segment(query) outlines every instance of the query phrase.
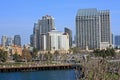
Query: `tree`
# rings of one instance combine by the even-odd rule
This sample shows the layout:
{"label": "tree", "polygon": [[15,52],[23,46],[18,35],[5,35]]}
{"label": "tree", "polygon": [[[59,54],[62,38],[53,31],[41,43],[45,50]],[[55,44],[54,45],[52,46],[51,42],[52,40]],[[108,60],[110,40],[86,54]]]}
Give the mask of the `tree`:
{"label": "tree", "polygon": [[47,54],[46,52],[44,55],[45,60],[49,62],[50,63],[51,62],[53,57],[51,53],[50,52],[49,50]]}
{"label": "tree", "polygon": [[37,57],[38,51],[38,49],[37,48],[33,48],[34,57]]}
{"label": "tree", "polygon": [[105,54],[106,50],[104,49],[100,51],[100,56],[104,58],[106,58],[106,52]]}
{"label": "tree", "polygon": [[79,48],[75,47],[70,49],[74,52],[72,53],[78,53],[79,52]]}
{"label": "tree", "polygon": [[93,52],[96,57],[99,56],[100,56],[100,49],[97,49],[93,51]]}
{"label": "tree", "polygon": [[16,62],[20,60],[21,58],[20,54],[19,56],[17,52],[16,51],[14,55],[13,53],[13,58]]}
{"label": "tree", "polygon": [[44,54],[44,58],[47,62],[49,58],[47,57],[49,56],[48,53],[46,53]]}
{"label": "tree", "polygon": [[101,50],[97,49],[93,51],[94,55],[97,57],[101,57],[106,58],[108,56],[114,57],[116,54],[115,50],[112,48],[108,48],[105,50],[106,49]]}
{"label": "tree", "polygon": [[116,53],[114,49],[113,48],[109,51],[111,52],[111,56],[114,57],[115,57]]}
{"label": "tree", "polygon": [[28,49],[24,48],[22,52],[22,58],[25,59],[26,62],[29,61],[33,60],[32,59],[32,57]]}
{"label": "tree", "polygon": [[47,58],[51,61],[53,58],[52,53],[51,55],[50,51],[48,51],[48,57],[50,58]]}
{"label": "tree", "polygon": [[57,57],[58,59],[59,52],[56,50],[54,53],[56,61],[58,60]]}
{"label": "tree", "polygon": [[35,58],[36,58],[38,53],[38,49],[37,48],[33,48],[33,52],[32,57]]}
{"label": "tree", "polygon": [[0,50],[0,59],[2,62],[6,62],[8,58],[8,52],[1,49]]}

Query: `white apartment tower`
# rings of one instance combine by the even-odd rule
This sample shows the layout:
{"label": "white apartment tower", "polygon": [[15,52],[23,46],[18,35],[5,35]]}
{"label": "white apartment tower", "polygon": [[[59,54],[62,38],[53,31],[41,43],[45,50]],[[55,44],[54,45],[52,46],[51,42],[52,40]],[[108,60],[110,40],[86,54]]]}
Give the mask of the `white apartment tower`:
{"label": "white apartment tower", "polygon": [[1,44],[4,48],[6,46],[7,40],[7,36],[2,36],[1,40]]}

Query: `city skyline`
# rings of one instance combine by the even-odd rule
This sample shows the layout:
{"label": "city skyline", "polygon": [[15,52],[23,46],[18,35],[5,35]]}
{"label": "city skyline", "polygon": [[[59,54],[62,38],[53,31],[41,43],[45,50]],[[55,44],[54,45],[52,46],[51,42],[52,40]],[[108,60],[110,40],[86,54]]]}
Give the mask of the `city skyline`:
{"label": "city skyline", "polygon": [[14,46],[12,45],[17,46],[21,47],[21,36],[19,35],[14,35],[14,37],[6,36],[7,35],[2,35],[1,42],[1,44],[0,42],[1,46],[5,47],[6,46]]}
{"label": "city skyline", "polygon": [[[120,34],[119,28],[118,30],[120,24],[119,22],[120,12],[120,8],[116,6],[120,6],[119,5],[119,1],[111,1],[107,0],[105,1],[103,0],[99,1],[93,0],[89,1],[85,0],[69,1],[56,1],[54,0],[50,1],[48,0],[44,2],[31,0],[32,1],[24,0],[17,1],[15,0],[3,0],[5,1],[1,1],[0,6],[1,13],[0,14],[1,19],[0,20],[0,28],[1,26],[0,33],[0,37],[1,39],[2,35],[6,35],[11,36],[17,34],[21,35],[22,40],[22,44],[29,43],[29,36],[32,32],[33,26],[34,26],[34,22],[38,22],[36,21],[41,18],[44,15],[48,15],[46,14],[53,16],[55,19],[55,28],[56,26],[57,30],[64,31],[64,27],[66,27],[70,28],[73,32],[74,36],[75,34],[75,18],[76,14],[79,9],[90,8],[96,8],[100,10],[109,9],[111,14],[110,16],[111,20],[111,30],[115,36]],[[114,4],[115,6],[113,6]]]}

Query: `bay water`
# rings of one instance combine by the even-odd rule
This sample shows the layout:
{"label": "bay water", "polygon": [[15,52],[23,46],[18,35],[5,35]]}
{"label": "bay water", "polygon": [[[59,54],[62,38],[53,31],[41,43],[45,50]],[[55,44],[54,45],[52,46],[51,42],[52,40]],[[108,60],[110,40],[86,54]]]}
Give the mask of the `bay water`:
{"label": "bay water", "polygon": [[73,70],[43,70],[45,71],[40,71],[26,72],[10,72],[0,73],[0,80],[76,80],[75,73],[75,71]]}

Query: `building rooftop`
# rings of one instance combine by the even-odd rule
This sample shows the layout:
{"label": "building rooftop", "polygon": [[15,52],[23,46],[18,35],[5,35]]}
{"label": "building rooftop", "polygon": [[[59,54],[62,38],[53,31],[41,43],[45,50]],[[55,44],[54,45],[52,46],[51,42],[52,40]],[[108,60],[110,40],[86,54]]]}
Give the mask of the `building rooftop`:
{"label": "building rooftop", "polygon": [[63,32],[53,29],[52,31],[48,32],[49,33],[62,33],[63,35]]}
{"label": "building rooftop", "polygon": [[98,15],[97,9],[95,8],[91,8],[87,9],[79,9],[77,13],[77,16],[91,16]]}

